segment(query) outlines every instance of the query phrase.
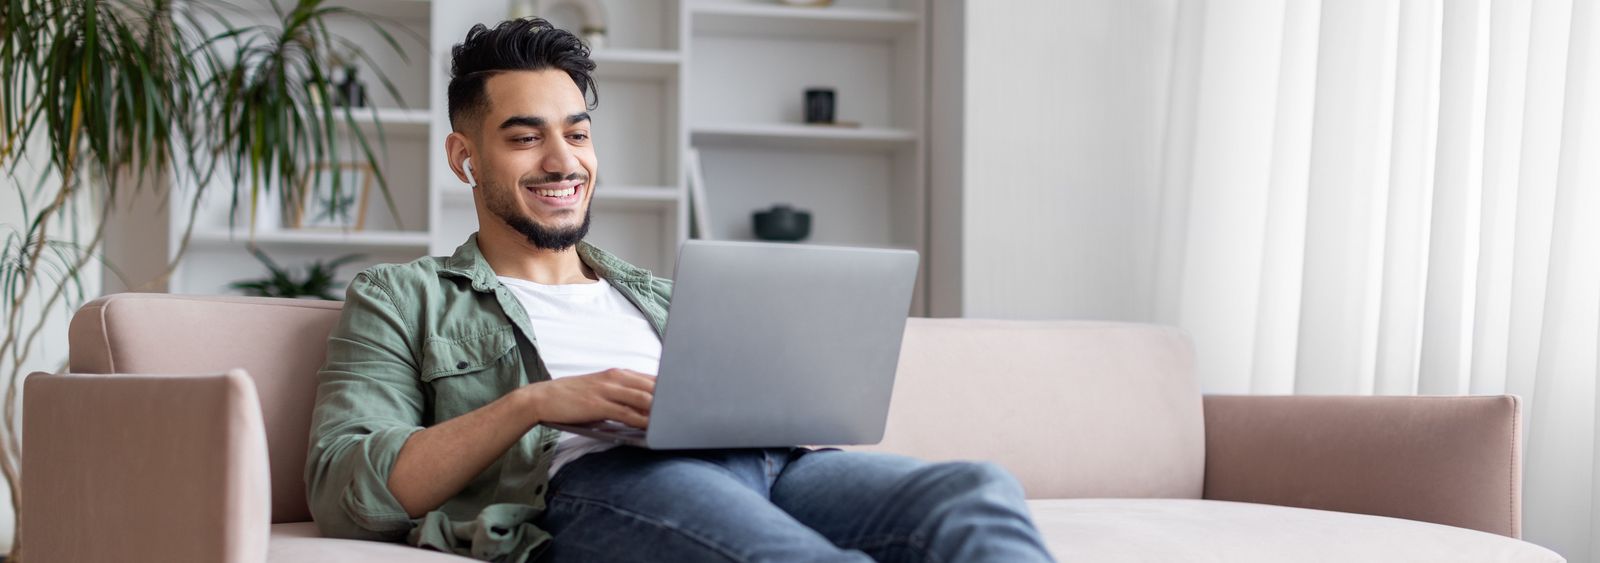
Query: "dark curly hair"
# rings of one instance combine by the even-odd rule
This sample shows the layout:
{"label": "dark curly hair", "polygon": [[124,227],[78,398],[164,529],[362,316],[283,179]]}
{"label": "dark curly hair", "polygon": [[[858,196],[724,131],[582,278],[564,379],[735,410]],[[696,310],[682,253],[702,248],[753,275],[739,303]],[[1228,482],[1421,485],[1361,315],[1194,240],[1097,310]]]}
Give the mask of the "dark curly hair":
{"label": "dark curly hair", "polygon": [[542,18],[533,17],[503,21],[491,29],[482,24],[475,25],[468,32],[463,42],[452,47],[451,79],[447,89],[448,115],[454,130],[463,131],[464,119],[477,118],[486,107],[485,84],[490,77],[505,71],[557,69],[566,72],[576,84],[586,100],[588,109],[593,110],[599,105],[597,87],[592,74],[595,68],[588,46],[572,33],[555,27]]}

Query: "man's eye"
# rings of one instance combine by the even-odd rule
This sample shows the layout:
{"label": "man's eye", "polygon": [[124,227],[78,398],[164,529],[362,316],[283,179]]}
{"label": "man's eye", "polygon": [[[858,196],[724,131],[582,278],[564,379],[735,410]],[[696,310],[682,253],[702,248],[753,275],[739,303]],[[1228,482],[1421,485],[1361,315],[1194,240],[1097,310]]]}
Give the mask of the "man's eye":
{"label": "man's eye", "polygon": [[520,143],[531,143],[538,139],[537,137],[531,136],[524,136],[522,137],[517,137],[513,139],[513,142]]}
{"label": "man's eye", "polygon": [[579,134],[575,134],[568,136],[572,139],[576,141],[584,141],[589,139],[589,135],[580,133]]}

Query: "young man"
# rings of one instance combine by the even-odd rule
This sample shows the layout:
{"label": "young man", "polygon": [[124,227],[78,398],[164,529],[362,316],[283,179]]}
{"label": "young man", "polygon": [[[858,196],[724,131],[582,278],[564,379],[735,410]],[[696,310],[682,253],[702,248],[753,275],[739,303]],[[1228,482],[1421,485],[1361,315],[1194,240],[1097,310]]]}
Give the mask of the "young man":
{"label": "young man", "polygon": [[448,105],[453,131],[445,141],[449,166],[472,187],[480,229],[451,255],[371,268],[354,278],[319,381],[306,476],[311,511],[327,536],[389,540],[495,561],[1046,561],[1050,559],[1029,519],[1018,483],[996,465],[974,463],[929,464],[897,456],[799,448],[674,452],[619,447],[541,427],[541,422],[580,423],[609,419],[640,427],[647,426],[671,283],[584,243],[599,164],[589,135],[595,90],[588,50],[576,37],[535,18],[474,27],[454,50]]}

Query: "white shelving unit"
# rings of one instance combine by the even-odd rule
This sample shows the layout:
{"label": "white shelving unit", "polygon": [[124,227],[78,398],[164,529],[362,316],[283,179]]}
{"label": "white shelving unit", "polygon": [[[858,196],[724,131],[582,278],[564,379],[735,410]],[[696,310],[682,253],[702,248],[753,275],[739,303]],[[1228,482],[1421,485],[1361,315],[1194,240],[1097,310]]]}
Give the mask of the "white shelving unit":
{"label": "white shelving unit", "polygon": [[[927,3],[923,0],[839,0],[825,8],[784,6],[773,1],[691,0],[685,23],[690,141],[700,152],[712,229],[717,238],[752,240],[752,212],[785,203],[812,212],[812,233],[805,243],[926,249],[925,110],[928,95],[925,84]],[[803,124],[803,92],[810,87],[826,87],[836,91],[835,119],[855,126]],[[912,312],[925,312],[920,282]]]}
{"label": "white shelving unit", "polygon": [[[671,276],[678,245],[689,236],[690,207],[684,160],[690,146],[700,151],[713,233],[720,239],[751,240],[751,213],[785,202],[813,212],[813,233],[806,243],[926,249],[925,110],[926,0],[839,0],[825,8],[783,6],[775,0],[602,0],[609,18],[607,44],[593,52],[601,104],[593,113],[593,135],[600,164],[589,241],[662,275]],[[208,202],[174,291],[225,292],[226,283],[261,271],[244,249],[250,239],[285,264],[358,252],[368,258],[339,272],[344,280],[370,263],[404,261],[426,254],[449,255],[477,226],[472,192],[445,165],[442,139],[450,132],[445,99],[450,50],[473,24],[501,22],[509,11],[509,1],[340,0],[341,4],[395,19],[423,41],[400,38],[412,51],[404,62],[379,46],[369,48],[401,90],[403,101],[386,99],[369,86],[386,139],[385,170],[400,217],[392,217],[380,194],[369,197],[366,229],[356,232],[313,232],[259,227],[278,221],[271,211],[257,218],[257,231],[228,227],[227,202]],[[801,117],[804,89],[825,86],[837,90],[836,117],[855,126],[803,124]],[[245,214],[234,212],[235,225],[249,224]],[[549,15],[559,25],[571,25],[559,13]],[[925,310],[919,290],[913,312]],[[358,41],[363,31],[353,24],[349,31]]]}

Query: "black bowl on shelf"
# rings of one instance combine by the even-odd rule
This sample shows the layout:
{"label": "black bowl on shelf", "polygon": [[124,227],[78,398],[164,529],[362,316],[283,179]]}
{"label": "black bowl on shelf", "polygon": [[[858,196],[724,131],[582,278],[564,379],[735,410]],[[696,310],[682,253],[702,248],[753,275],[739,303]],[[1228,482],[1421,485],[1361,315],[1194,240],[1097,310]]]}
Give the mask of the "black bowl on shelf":
{"label": "black bowl on shelf", "polygon": [[759,239],[773,241],[800,241],[809,236],[811,221],[811,214],[803,210],[798,210],[786,204],[778,204],[768,210],[754,212],[752,216],[755,236]]}

